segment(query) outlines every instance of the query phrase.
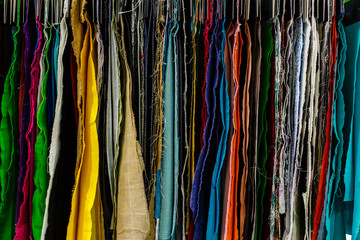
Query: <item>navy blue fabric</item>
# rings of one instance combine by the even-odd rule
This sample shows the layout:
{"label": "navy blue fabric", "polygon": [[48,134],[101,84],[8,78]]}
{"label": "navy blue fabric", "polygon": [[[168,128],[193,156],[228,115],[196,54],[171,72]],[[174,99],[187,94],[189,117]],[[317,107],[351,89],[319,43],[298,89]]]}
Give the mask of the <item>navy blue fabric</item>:
{"label": "navy blue fabric", "polygon": [[212,171],[214,167],[219,140],[220,138],[218,133],[220,122],[220,111],[217,97],[219,90],[219,78],[217,65],[218,61],[217,62],[218,53],[216,50],[216,40],[220,38],[221,31],[219,31],[219,22],[216,21],[213,33],[212,32],[209,54],[209,59],[207,68],[206,83],[206,97],[208,117],[205,128],[204,137],[203,141],[204,145],[199,158],[196,168],[192,190],[190,206],[192,210],[195,221],[195,234],[194,239],[205,239],[206,233],[206,226],[208,214],[210,192]]}

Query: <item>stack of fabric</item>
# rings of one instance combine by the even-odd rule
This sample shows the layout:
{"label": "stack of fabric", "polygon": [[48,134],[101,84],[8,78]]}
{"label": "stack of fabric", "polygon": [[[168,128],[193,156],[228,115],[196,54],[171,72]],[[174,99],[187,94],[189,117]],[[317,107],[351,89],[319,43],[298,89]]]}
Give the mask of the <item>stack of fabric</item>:
{"label": "stack of fabric", "polygon": [[245,239],[360,239],[360,26],[360,1],[354,0],[225,0],[35,0],[2,0],[0,4],[0,57],[0,239],[148,239],[165,240],[220,239],[224,240]]}

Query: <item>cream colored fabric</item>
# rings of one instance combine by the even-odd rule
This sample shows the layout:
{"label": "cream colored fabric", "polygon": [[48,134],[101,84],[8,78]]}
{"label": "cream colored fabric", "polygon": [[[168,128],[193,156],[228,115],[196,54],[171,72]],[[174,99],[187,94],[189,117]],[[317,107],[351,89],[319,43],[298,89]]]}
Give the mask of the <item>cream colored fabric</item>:
{"label": "cream colored fabric", "polygon": [[314,108],[315,96],[316,77],[317,67],[317,63],[319,51],[318,40],[317,25],[314,15],[311,18],[311,38],[309,68],[309,81],[308,79],[310,90],[309,108],[309,112],[308,129],[307,127],[308,135],[307,148],[307,172],[306,187],[307,191],[303,195],[305,214],[305,234],[304,239],[311,239],[311,226],[312,218],[311,203],[313,171],[313,149],[311,145],[312,140],[313,128],[315,120],[314,117],[316,109]]}
{"label": "cream colored fabric", "polygon": [[[97,58],[93,57],[95,65],[96,67],[97,65],[97,75],[96,73],[97,79],[97,85],[98,97],[100,100],[101,96],[100,96],[102,89],[101,90],[103,78],[104,57],[104,47],[99,23],[98,23],[94,26],[96,30],[95,38],[96,42],[97,53],[96,54]],[[98,110],[97,127],[99,124],[99,114],[100,108],[99,106]]]}
{"label": "cream colored fabric", "polygon": [[122,111],[121,104],[119,104],[120,98],[120,79],[118,59],[118,54],[115,36],[115,31],[111,25],[109,28],[109,37],[110,41],[109,46],[109,55],[108,64],[109,62],[108,74],[109,80],[107,84],[108,88],[107,89],[106,126],[106,145],[107,161],[109,180],[110,185],[111,195],[114,196],[114,185],[115,175],[114,168],[116,165],[117,154],[116,151],[117,147],[116,144],[118,140],[119,132],[119,127],[122,120],[122,115],[119,114],[119,110]]}
{"label": "cream colored fabric", "polygon": [[[122,80],[125,94],[123,99],[124,111],[124,122],[123,129],[120,140],[119,171],[118,187],[117,212],[116,239],[132,239],[137,240],[146,238],[150,230],[149,216],[145,193],[143,178],[144,164],[142,159],[140,146],[136,139],[136,132],[134,118],[131,103],[131,95],[132,81],[129,67],[126,60],[126,54],[124,46],[124,40],[122,36],[121,47],[121,63],[123,70]],[[120,23],[123,25],[122,18]]]}

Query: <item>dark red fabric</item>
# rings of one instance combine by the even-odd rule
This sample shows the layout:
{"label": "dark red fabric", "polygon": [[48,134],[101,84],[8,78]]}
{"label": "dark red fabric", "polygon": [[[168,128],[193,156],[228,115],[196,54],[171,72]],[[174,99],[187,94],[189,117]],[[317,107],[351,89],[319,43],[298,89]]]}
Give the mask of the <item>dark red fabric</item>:
{"label": "dark red fabric", "polygon": [[331,47],[330,70],[330,74],[328,88],[328,105],[326,117],[326,139],[324,151],[322,161],[320,178],[319,183],[319,189],[316,204],[316,210],[315,212],[313,229],[312,240],[316,240],[321,220],[323,210],[325,195],[325,189],[327,184],[326,179],[329,162],[329,157],[331,144],[332,116],[333,99],[334,81],[335,77],[336,57],[337,37],[336,20],[335,15],[333,19],[331,38]]}
{"label": "dark red fabric", "polygon": [[71,47],[70,52],[70,62],[71,76],[72,88],[74,104],[75,114],[76,122],[76,126],[78,126],[78,117],[77,100],[77,65],[73,50]]}
{"label": "dark red fabric", "polygon": [[194,238],[195,228],[193,219],[192,218],[190,225],[188,235],[187,240],[193,240]]}

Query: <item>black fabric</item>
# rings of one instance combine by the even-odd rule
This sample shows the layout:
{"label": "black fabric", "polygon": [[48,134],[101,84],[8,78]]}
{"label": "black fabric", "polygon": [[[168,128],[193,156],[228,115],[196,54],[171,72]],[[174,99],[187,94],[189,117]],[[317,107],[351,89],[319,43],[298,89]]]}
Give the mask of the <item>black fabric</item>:
{"label": "black fabric", "polygon": [[1,55],[0,62],[0,96],[2,96],[4,89],[4,85],[5,79],[9,69],[12,59],[13,47],[12,30],[12,26],[10,25],[0,25],[0,57]]}
{"label": "black fabric", "polygon": [[[192,36],[190,22],[186,21],[184,26],[184,13],[185,15],[185,19],[189,19],[190,15],[190,12],[185,10],[190,8],[189,2],[186,2],[183,11],[177,14],[180,14],[179,29],[177,35],[176,41],[178,52],[177,54],[179,63],[178,75],[179,79],[179,93],[183,93],[179,95],[179,138],[180,151],[179,162],[179,176],[178,183],[179,181],[178,203],[177,214],[176,239],[181,239],[183,235],[182,228],[187,222],[183,220],[187,217],[183,215],[183,208],[186,209],[187,205],[186,200],[189,196],[185,190],[183,195],[180,188],[186,189],[188,177],[186,173],[190,170],[187,167],[186,157],[189,157],[189,149],[186,148],[186,141],[189,141],[190,133],[189,131],[190,127],[191,95],[192,73]],[[182,204],[185,199],[185,206]],[[186,38],[185,46],[183,45]],[[186,57],[184,54],[186,50]],[[186,108],[185,105],[185,100],[186,102]],[[185,172],[185,174],[181,173]]]}
{"label": "black fabric", "polygon": [[154,130],[153,124],[154,122],[154,109],[152,106],[155,104],[156,98],[153,87],[156,81],[154,72],[155,70],[155,55],[157,43],[156,38],[157,8],[157,4],[155,0],[152,0],[149,9],[149,13],[148,18],[145,18],[145,27],[146,31],[145,40],[145,77],[143,85],[144,89],[144,105],[142,110],[144,113],[143,141],[142,147],[143,151],[143,157],[145,165],[145,172],[144,181],[146,192],[147,199],[149,202],[151,191],[151,187],[149,187],[153,177],[152,160],[153,147],[152,142],[153,137],[152,134]]}
{"label": "black fabric", "polygon": [[[63,105],[61,111],[62,118],[60,125],[60,153],[54,174],[53,185],[50,193],[48,219],[48,227],[46,232],[45,239],[49,239],[53,240],[60,239],[66,239],[67,227],[70,215],[72,195],[72,191],[75,181],[74,176],[77,152],[76,150],[77,142],[77,131],[75,111],[76,106],[74,105],[72,89],[71,72],[70,62],[69,59],[74,57],[70,52],[70,39],[68,39],[63,58],[64,69],[63,88]],[[76,66],[72,69],[76,71]]]}
{"label": "black fabric", "polygon": [[357,22],[360,21],[360,1],[356,0],[350,0],[349,2],[345,3],[345,13],[343,22],[344,26],[347,26]]}
{"label": "black fabric", "polygon": [[109,37],[109,32],[111,27],[111,22],[110,13],[111,9],[110,5],[110,1],[106,0],[103,4],[104,10],[104,19],[103,24],[100,25],[101,34],[104,48],[104,59],[102,80],[102,84],[100,92],[99,106],[98,121],[98,129],[99,151],[99,184],[103,214],[104,222],[105,240],[112,239],[113,231],[111,228],[111,223],[113,212],[113,201],[111,195],[110,185],[108,171],[106,148],[106,106],[108,93],[107,92],[109,79],[108,75],[109,61],[109,46],[110,42]]}

